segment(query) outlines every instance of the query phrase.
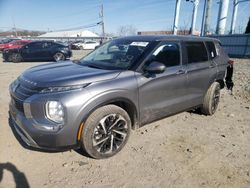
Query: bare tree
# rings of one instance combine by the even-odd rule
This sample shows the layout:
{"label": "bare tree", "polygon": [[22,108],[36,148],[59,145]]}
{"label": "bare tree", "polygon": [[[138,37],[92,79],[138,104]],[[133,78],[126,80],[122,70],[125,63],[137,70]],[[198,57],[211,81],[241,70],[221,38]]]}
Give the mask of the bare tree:
{"label": "bare tree", "polygon": [[118,29],[117,34],[118,36],[122,36],[135,35],[137,34],[137,28],[136,28],[132,25],[123,25],[125,26],[120,26]]}

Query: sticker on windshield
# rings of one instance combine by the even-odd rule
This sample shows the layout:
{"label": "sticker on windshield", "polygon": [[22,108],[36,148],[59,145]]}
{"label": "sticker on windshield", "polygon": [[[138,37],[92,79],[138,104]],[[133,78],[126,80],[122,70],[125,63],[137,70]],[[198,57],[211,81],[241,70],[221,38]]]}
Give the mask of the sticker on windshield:
{"label": "sticker on windshield", "polygon": [[129,45],[134,46],[139,46],[146,47],[147,46],[149,42],[133,42]]}

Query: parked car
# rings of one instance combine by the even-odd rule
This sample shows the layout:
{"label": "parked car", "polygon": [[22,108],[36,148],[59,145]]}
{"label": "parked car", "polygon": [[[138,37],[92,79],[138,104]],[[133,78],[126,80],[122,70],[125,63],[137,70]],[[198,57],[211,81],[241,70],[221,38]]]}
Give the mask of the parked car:
{"label": "parked car", "polygon": [[3,51],[5,49],[7,49],[19,48],[25,45],[26,44],[31,42],[31,40],[15,40],[13,41],[12,41],[4,45],[6,46],[3,47]]}
{"label": "parked car", "polygon": [[5,48],[7,47],[5,46],[9,46],[7,45],[13,41],[19,40],[21,39],[10,38],[6,38],[8,39],[4,39],[0,41],[0,49],[1,53],[4,49]]}
{"label": "parked car", "polygon": [[68,148],[82,148],[93,158],[104,158],[113,156],[121,150],[128,140],[131,130],[138,128],[146,124],[186,110],[199,108],[204,115],[213,115],[218,107],[220,96],[220,91],[224,86],[226,70],[232,63],[220,45],[219,41],[215,39],[187,36],[136,36],[115,39],[104,44],[77,62],[67,61],[63,63],[46,64],[30,68],[20,75],[10,86],[11,103],[9,107],[13,126],[24,142],[32,147],[48,150],[58,150]]}
{"label": "parked car", "polygon": [[72,49],[88,50],[92,50],[96,48],[96,47],[100,45],[101,44],[95,41],[87,41],[85,42],[80,42],[72,44]]}
{"label": "parked car", "polygon": [[49,41],[35,41],[27,44],[18,49],[7,49],[3,51],[3,59],[6,61],[20,62],[21,61],[46,61],[51,60],[58,61],[62,61],[72,56],[72,52],[69,48],[69,47],[55,42]]}
{"label": "parked car", "polygon": [[78,47],[73,44],[75,44],[83,41],[75,40],[77,41],[68,41],[68,45],[71,49],[75,50],[77,48],[78,50]]}

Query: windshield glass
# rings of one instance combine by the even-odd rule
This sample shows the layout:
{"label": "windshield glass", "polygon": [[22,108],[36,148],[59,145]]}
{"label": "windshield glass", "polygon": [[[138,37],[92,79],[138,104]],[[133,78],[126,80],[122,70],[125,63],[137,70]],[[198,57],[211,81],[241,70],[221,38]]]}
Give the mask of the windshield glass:
{"label": "windshield glass", "polygon": [[91,53],[81,59],[79,63],[82,65],[97,68],[104,69],[125,70],[129,68],[142,54],[145,50],[149,44],[149,42],[143,41],[135,41],[120,39],[115,39],[117,40],[110,41],[101,46]]}

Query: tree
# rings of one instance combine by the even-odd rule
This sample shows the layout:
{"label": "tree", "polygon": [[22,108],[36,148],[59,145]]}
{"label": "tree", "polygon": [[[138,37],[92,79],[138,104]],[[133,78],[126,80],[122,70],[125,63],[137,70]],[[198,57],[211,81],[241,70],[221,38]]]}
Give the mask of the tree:
{"label": "tree", "polygon": [[250,34],[250,17],[246,28],[245,34]]}
{"label": "tree", "polygon": [[125,26],[121,26],[118,28],[117,35],[119,36],[123,36],[136,35],[137,33],[137,29],[132,25],[123,25]]}

